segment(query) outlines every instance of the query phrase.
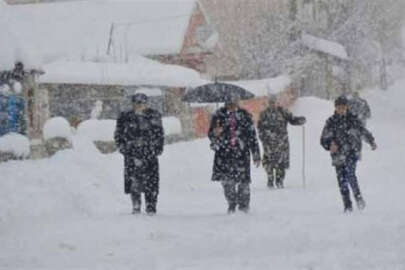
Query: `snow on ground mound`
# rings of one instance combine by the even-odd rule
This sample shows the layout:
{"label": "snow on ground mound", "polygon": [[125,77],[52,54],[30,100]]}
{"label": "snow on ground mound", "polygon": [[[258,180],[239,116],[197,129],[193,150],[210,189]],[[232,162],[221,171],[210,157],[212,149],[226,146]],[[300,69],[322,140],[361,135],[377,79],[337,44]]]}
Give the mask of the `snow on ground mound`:
{"label": "snow on ground mound", "polygon": [[90,119],[92,120],[87,120],[80,123],[77,129],[77,136],[87,138],[88,140],[95,141],[114,141],[114,133],[116,125],[116,120],[100,120]]}
{"label": "snow on ground mound", "polygon": [[43,135],[45,140],[46,140],[59,137],[62,138],[68,139],[70,142],[72,135],[72,129],[69,123],[65,118],[61,117],[55,117],[46,121],[46,122],[43,129]]}
{"label": "snow on ground mound", "polygon": [[6,152],[14,154],[16,157],[25,158],[29,156],[30,152],[30,143],[27,137],[23,135],[15,133],[10,133],[3,136],[0,136],[0,151],[2,152]]}
{"label": "snow on ground mound", "polygon": [[329,154],[319,144],[320,133],[325,121],[333,112],[333,102],[312,98],[300,98],[291,110],[296,114],[306,116],[306,164],[307,188],[302,188],[301,152],[302,127],[288,127],[291,146],[291,167],[287,173],[284,190],[269,191],[266,187],[266,176],[263,168],[252,168],[251,211],[248,215],[240,213],[230,216],[226,215],[226,204],[220,184],[210,182],[213,156],[207,139],[168,145],[160,158],[161,182],[157,217],[130,215],[130,199],[123,194],[123,160],[120,154],[103,155],[78,148],[60,153],[49,159],[36,161],[12,162],[0,165],[0,257],[0,268],[43,269],[128,269],[128,264],[134,269],[268,269],[327,269],[333,270],[354,269],[363,270],[402,269],[405,264],[403,253],[405,249],[405,223],[403,191],[405,187],[403,179],[403,140],[405,133],[403,118],[396,117],[405,113],[400,87],[405,85],[405,80],[386,92],[367,92],[373,115],[368,125],[375,135],[379,149],[372,153],[366,146],[358,170],[359,181],[367,204],[366,210],[361,213],[356,211],[351,215],[344,215],[334,169],[331,165]]}

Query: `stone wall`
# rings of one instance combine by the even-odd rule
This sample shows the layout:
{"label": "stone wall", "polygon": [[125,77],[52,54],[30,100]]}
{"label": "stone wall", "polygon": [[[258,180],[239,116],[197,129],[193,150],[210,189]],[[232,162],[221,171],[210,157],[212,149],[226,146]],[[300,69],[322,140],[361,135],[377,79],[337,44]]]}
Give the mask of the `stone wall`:
{"label": "stone wall", "polygon": [[48,102],[47,107],[47,113],[50,117],[61,116],[69,120],[72,126],[77,126],[80,122],[91,118],[91,113],[95,105],[96,101],[100,100],[103,103],[102,110],[99,116],[100,119],[116,119],[121,111],[129,110],[132,107],[128,96],[135,92],[137,88],[158,88],[162,90],[162,96],[153,96],[149,97],[149,106],[161,112],[163,116],[175,116],[180,119],[183,128],[183,132],[182,136],[189,137],[193,134],[190,109],[189,105],[181,101],[185,88],[173,88],[154,86],[122,86],[70,84],[41,84],[40,89],[46,89]]}
{"label": "stone wall", "polygon": [[151,107],[160,111],[163,115],[167,115],[170,110],[167,106],[169,105],[170,93],[172,89],[166,87],[152,86],[136,86],[100,85],[68,84],[41,84],[40,89],[47,89],[49,104],[49,117],[60,116],[68,119],[77,118],[83,120],[91,118],[91,113],[95,105],[96,101],[100,100],[103,104],[101,113],[99,118],[104,119],[116,119],[119,113],[130,108],[130,103],[129,96],[136,91],[137,88],[157,88],[162,89],[162,96],[153,96],[149,98]]}

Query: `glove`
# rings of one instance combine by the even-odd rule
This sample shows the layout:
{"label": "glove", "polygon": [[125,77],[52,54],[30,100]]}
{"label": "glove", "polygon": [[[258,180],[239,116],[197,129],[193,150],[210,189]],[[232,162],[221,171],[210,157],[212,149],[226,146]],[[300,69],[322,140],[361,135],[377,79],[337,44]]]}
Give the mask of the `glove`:
{"label": "glove", "polygon": [[371,148],[373,151],[377,149],[377,146],[375,142],[371,144]]}

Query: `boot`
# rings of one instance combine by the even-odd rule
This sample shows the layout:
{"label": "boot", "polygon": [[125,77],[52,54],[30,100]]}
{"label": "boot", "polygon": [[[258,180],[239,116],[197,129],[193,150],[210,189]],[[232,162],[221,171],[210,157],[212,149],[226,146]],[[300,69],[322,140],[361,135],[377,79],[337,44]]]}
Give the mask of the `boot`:
{"label": "boot", "polygon": [[273,189],[275,188],[274,183],[272,180],[268,180],[267,185],[268,188],[272,190]]}
{"label": "boot", "polygon": [[357,199],[356,197],[356,200],[357,206],[359,210],[363,210],[365,208],[366,204],[364,200],[360,195]]}
{"label": "boot", "polygon": [[345,201],[344,204],[344,213],[350,213],[354,210],[353,209],[351,201]]}
{"label": "boot", "polygon": [[347,213],[348,214],[352,212],[353,210],[352,206],[348,206],[344,208],[344,213]]}
{"label": "boot", "polygon": [[283,179],[282,181],[281,179],[277,181],[276,184],[277,188],[279,189],[283,189],[284,188]]}
{"label": "boot", "polygon": [[236,204],[229,204],[227,212],[228,214],[232,214],[235,213],[236,208]]}

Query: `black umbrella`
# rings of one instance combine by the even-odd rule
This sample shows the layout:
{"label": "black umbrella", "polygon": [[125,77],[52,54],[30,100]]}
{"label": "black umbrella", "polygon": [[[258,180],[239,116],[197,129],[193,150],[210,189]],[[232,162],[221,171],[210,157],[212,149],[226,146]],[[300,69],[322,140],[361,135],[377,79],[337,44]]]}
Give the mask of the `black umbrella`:
{"label": "black umbrella", "polygon": [[183,96],[183,101],[193,103],[221,103],[230,101],[235,100],[243,100],[253,98],[254,94],[238,86],[226,83],[219,83],[211,83],[199,86],[195,88],[188,90],[184,97]]}

